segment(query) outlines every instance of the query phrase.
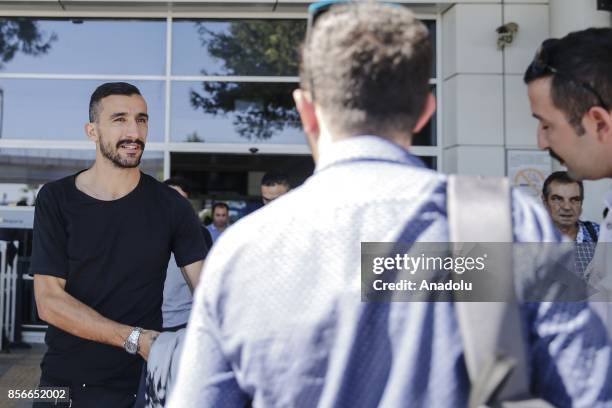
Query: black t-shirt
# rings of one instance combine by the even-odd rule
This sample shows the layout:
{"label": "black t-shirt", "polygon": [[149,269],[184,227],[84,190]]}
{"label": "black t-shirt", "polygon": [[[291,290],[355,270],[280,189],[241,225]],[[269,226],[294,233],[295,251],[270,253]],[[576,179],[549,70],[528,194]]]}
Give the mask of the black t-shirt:
{"label": "black t-shirt", "polygon": [[[98,200],[76,189],[75,175],[44,185],[38,195],[35,210],[33,248],[30,270],[32,274],[56,276],[66,280],[66,292],[111,320],[128,325],[157,330],[162,328],[161,304],[166,271],[171,251],[180,267],[204,259],[205,245],[199,222],[189,202],[173,189],[142,173],[137,187],[124,197],[111,201]],[[141,356],[128,354],[123,349],[79,338],[50,325],[46,335],[48,350],[41,365],[43,377],[72,384],[88,384],[136,390],[142,365]]]}

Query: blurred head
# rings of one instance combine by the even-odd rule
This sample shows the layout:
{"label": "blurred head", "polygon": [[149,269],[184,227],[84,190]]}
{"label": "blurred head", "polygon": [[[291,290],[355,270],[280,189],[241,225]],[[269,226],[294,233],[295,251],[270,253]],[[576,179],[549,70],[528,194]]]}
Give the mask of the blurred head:
{"label": "blurred head", "polygon": [[164,183],[174,189],[185,198],[189,198],[189,195],[191,191],[189,183],[187,180],[181,177],[172,177],[165,180]]}
{"label": "blurred head", "polygon": [[229,212],[229,208],[227,204],[222,202],[218,202],[213,204],[212,211],[212,217],[214,226],[220,229],[227,227],[228,223]]}
{"label": "blurred head", "polygon": [[552,155],[568,167],[570,175],[577,179],[595,179],[612,176],[612,99],[612,28],[592,28],[586,30],[574,32],[560,39],[551,39],[544,41],[524,76],[534,117],[539,120],[538,133],[538,146],[543,149],[548,149]]}
{"label": "blurred head", "polygon": [[576,226],[582,211],[582,204],[584,197],[584,193],[583,182],[574,180],[570,177],[567,172],[559,171],[551,174],[545,181],[543,185],[542,196],[543,202],[557,228],[570,228]]}
{"label": "blurred head", "polygon": [[123,168],[136,168],[139,164],[144,150],[148,129],[148,121],[147,106],[137,87],[130,84],[122,82],[106,83],[98,87],[91,96],[89,107],[89,122],[85,126],[86,135],[97,145],[97,160],[108,160],[114,167]]}
{"label": "blurred head", "polygon": [[314,158],[318,159],[319,147],[327,142],[362,134],[376,135],[409,145],[411,134],[419,131],[428,121],[435,108],[435,103],[428,86],[432,61],[432,50],[426,27],[414,17],[413,13],[404,7],[378,3],[363,3],[353,2],[333,4],[326,12],[320,12],[328,7],[329,3],[323,2],[310,5],[310,26],[301,54],[300,89],[294,91],[294,97]]}
{"label": "blurred head", "polygon": [[286,174],[279,170],[271,170],[264,175],[261,182],[261,193],[263,204],[265,205],[282,195],[286,193],[290,190],[290,186],[288,178]]}

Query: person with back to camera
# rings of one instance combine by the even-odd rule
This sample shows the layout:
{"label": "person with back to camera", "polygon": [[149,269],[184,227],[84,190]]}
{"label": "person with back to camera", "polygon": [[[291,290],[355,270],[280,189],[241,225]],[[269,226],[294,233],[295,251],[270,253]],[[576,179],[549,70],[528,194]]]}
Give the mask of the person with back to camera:
{"label": "person with back to camera", "polygon": [[[449,242],[448,177],[427,169],[419,158],[410,153],[412,136],[424,127],[435,110],[435,101],[429,87],[433,51],[426,27],[405,7],[371,2],[321,2],[310,5],[307,35],[302,51],[300,85],[293,95],[316,166],[313,176],[278,200],[237,222],[216,245],[204,268],[207,284],[196,291],[176,384],[168,406],[172,408],[195,407],[447,407],[482,406],[500,402],[495,394],[474,404],[481,383],[489,384],[489,378],[470,378],[465,347],[470,343],[460,330],[455,302],[362,302],[361,245],[365,242]],[[600,321],[583,301],[564,304],[520,303],[520,325],[512,340],[526,347],[526,394],[515,394],[522,405],[527,397],[539,398],[540,406],[609,406],[612,402],[611,349]],[[542,206],[515,189],[509,197],[511,233],[517,242],[560,241],[559,235]]]}

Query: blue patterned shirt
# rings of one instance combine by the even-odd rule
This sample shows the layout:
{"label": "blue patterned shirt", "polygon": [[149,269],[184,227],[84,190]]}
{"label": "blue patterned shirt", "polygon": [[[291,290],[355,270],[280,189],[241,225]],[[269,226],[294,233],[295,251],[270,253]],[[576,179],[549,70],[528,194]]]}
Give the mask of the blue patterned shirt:
{"label": "blue patterned shirt", "polygon": [[[466,407],[470,385],[463,357],[463,347],[453,304],[446,302],[419,303],[415,302],[361,303],[360,242],[394,242],[402,232],[408,232],[412,239],[427,242],[448,242],[445,176],[424,168],[422,162],[397,145],[374,136],[360,136],[332,144],[321,156],[314,175],[299,187],[237,223],[219,239],[206,262],[189,324],[175,389],[171,392],[170,407],[296,407]],[[611,347],[599,320],[584,303],[525,305],[523,312],[527,334],[532,390],[559,407],[591,407],[612,405]],[[513,192],[514,239],[521,242],[558,241],[559,237],[542,207],[517,191]]]}
{"label": "blue patterned shirt", "polygon": [[[578,221],[579,226],[575,241],[576,243],[576,257],[575,259],[577,272],[586,280],[590,279],[587,273],[587,268],[592,259],[593,258],[596,246],[596,242],[589,232],[585,221]],[[598,236],[600,227],[597,223],[590,222],[595,232],[596,236]]]}

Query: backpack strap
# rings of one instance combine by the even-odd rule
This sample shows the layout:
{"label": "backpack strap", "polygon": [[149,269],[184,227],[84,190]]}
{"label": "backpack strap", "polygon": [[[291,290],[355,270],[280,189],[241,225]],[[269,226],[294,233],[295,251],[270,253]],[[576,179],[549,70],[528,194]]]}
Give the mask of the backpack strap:
{"label": "backpack strap", "polygon": [[598,243],[598,236],[597,232],[594,227],[592,222],[588,221],[583,222],[590,236],[592,241],[596,243],[597,241]]}
{"label": "backpack strap", "polygon": [[[469,408],[500,404],[504,401],[517,401],[518,405],[530,400],[528,369],[524,330],[515,291],[509,291],[506,302],[454,302],[464,348],[464,356],[471,385],[469,400]],[[513,243],[511,193],[508,178],[488,178],[453,175],[448,178],[447,197],[449,235],[454,251],[463,243]],[[512,267],[512,245],[492,245],[486,251],[495,253],[495,259],[501,260],[494,266],[506,269],[504,273],[496,274],[507,281],[499,283],[505,287],[514,288],[514,275]],[[535,399],[536,406],[546,406],[547,402]]]}

